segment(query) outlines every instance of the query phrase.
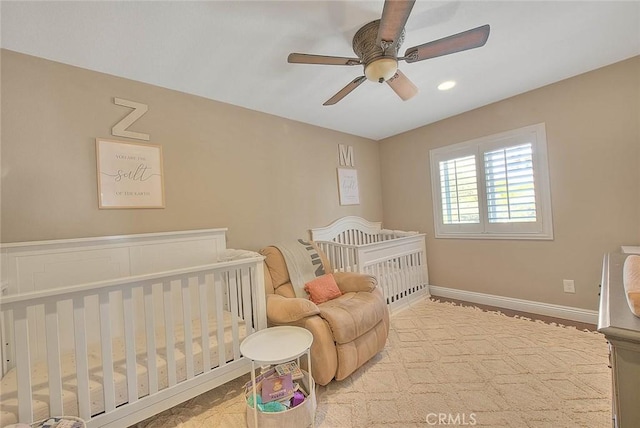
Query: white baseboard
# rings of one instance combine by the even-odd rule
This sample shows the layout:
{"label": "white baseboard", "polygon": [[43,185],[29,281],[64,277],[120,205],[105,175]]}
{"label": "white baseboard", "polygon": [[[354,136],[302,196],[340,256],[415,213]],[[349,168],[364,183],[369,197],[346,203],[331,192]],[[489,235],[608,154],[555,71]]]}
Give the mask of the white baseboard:
{"label": "white baseboard", "polygon": [[598,319],[598,311],[589,310],[546,303],[480,293],[436,286],[431,285],[429,289],[432,296],[454,299],[469,302],[535,314],[597,325]]}

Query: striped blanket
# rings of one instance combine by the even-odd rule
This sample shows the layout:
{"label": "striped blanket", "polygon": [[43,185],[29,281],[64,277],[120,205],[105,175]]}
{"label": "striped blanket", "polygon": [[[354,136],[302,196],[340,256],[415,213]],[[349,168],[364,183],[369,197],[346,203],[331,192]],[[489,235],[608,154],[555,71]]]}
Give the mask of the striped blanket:
{"label": "striped blanket", "polygon": [[324,275],[325,271],[320,257],[314,246],[309,242],[305,242],[302,238],[295,241],[273,245],[280,250],[284,258],[291,281],[296,297],[307,298],[308,296],[304,288],[305,284],[320,276]]}

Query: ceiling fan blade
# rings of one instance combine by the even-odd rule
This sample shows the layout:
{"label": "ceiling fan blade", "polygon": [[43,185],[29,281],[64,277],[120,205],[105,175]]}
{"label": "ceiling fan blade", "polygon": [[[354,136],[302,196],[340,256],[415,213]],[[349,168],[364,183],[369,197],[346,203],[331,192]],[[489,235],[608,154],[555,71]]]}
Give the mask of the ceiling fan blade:
{"label": "ceiling fan blade", "polygon": [[418,88],[399,70],[397,70],[395,75],[390,79],[389,78],[386,82],[403,101],[407,101],[418,93]]}
{"label": "ceiling fan blade", "polygon": [[387,0],[385,1],[376,41],[377,45],[382,47],[386,50],[382,42],[390,43],[390,46],[396,45],[401,35],[411,11],[416,0]]}
{"label": "ceiling fan blade", "polygon": [[366,76],[361,76],[356,78],[323,104],[324,106],[333,105],[338,102],[355,89],[362,83],[366,80]]}
{"label": "ceiling fan blade", "polygon": [[486,42],[489,36],[490,30],[490,26],[487,24],[482,26],[440,39],[417,46],[407,49],[404,58],[406,62],[411,63],[450,54],[466,50],[483,46]]}
{"label": "ceiling fan blade", "polygon": [[360,59],[356,58],[352,58],[329,56],[318,55],[297,53],[291,53],[288,57],[288,63],[314,64],[327,65],[360,65],[361,63]]}

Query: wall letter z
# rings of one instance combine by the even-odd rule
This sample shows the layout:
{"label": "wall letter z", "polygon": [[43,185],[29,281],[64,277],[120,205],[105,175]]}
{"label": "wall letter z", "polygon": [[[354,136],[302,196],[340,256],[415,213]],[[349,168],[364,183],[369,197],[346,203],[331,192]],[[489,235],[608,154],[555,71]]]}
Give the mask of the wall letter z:
{"label": "wall letter z", "polygon": [[119,98],[114,98],[114,104],[135,109],[132,111],[120,121],[112,128],[112,135],[148,141],[150,138],[149,134],[140,133],[126,130],[130,126],[148,111],[148,106],[145,104]]}

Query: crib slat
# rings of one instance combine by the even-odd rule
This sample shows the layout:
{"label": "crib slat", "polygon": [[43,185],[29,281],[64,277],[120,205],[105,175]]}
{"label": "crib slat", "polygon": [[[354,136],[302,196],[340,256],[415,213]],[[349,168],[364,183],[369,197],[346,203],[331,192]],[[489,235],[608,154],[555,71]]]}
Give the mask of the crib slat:
{"label": "crib slat", "polygon": [[77,384],[77,393],[79,413],[80,418],[85,419],[89,419],[91,415],[90,402],[90,395],[88,373],[87,345],[86,334],[85,308],[84,297],[75,297],[73,300],[73,320],[74,326],[75,348]]}
{"label": "crib slat", "polygon": [[113,365],[112,342],[112,338],[110,320],[110,303],[108,290],[99,293],[100,329],[102,356],[103,379],[102,380],[103,385],[104,403],[106,412],[112,411],[115,407],[115,395],[113,375],[114,375]]}
{"label": "crib slat", "polygon": [[387,266],[385,261],[381,262],[381,267],[382,273],[381,275],[388,295],[390,299],[390,302],[394,303],[395,301],[395,296],[394,291],[389,280]]}
{"label": "crib slat", "polygon": [[16,350],[15,349],[16,361],[25,362],[27,364],[16,364],[17,375],[18,403],[18,412],[19,420],[23,422],[33,422],[31,380],[30,359],[27,311],[25,306],[20,305],[15,307],[14,312],[14,331]]}
{"label": "crib slat", "polygon": [[398,280],[396,264],[398,259],[394,258],[387,262],[387,266],[389,278],[394,294],[396,302],[399,299],[401,291],[399,286],[399,282]]}
{"label": "crib slat", "polygon": [[393,268],[393,264],[395,259],[391,259],[384,262],[384,266],[386,270],[386,274],[387,282],[392,294],[395,303],[398,299],[398,289],[397,284],[395,280],[395,273]]}
{"label": "crib slat", "polygon": [[337,258],[336,246],[329,246],[328,244],[327,249],[330,254],[330,262],[333,267],[334,271],[340,271],[340,264]]}
{"label": "crib slat", "polygon": [[382,290],[387,305],[390,303],[389,294],[384,282],[384,279],[382,278],[382,274],[379,263],[378,263],[374,265],[373,264],[372,268],[374,276],[379,279],[378,280],[379,284]]}
{"label": "crib slat", "polygon": [[166,357],[167,367],[168,385],[169,387],[173,386],[177,383],[176,376],[175,345],[175,327],[173,313],[173,303],[170,280],[163,283],[164,307],[165,331]]}
{"label": "crib slat", "polygon": [[132,290],[127,286],[122,292],[124,323],[125,349],[126,357],[126,371],[128,398],[128,402],[131,403],[138,401],[137,377],[136,366],[136,348],[135,344]]}
{"label": "crib slat", "polygon": [[399,258],[394,259],[394,263],[391,267],[394,273],[393,275],[395,279],[396,283],[397,291],[398,295],[398,299],[402,299],[405,295],[405,283],[403,280],[404,271],[402,269],[402,258],[398,257]]}
{"label": "crib slat", "polygon": [[426,258],[426,253],[424,250],[419,253],[418,254],[418,260],[420,276],[420,282],[426,286],[428,282],[428,268]]}
{"label": "crib slat", "polygon": [[[234,359],[238,359],[240,357],[239,346],[239,335],[238,322],[239,304],[238,297],[239,293],[244,294],[244,290],[240,289],[235,281],[230,281],[229,287],[231,296],[230,307],[232,322],[231,326],[233,342],[233,347]],[[240,280],[244,283],[244,277]],[[245,323],[245,326],[248,332],[248,327]],[[247,309],[245,305],[244,310],[245,312]],[[219,356],[223,354],[219,352]],[[220,331],[220,327],[218,330]],[[220,345],[219,348],[220,351]]]}
{"label": "crib slat", "polygon": [[199,285],[200,320],[201,328],[201,343],[202,351],[203,373],[207,373],[211,370],[210,351],[210,342],[208,321],[207,298],[207,289],[210,289],[214,286],[210,275],[205,275],[205,281],[201,281]]}
{"label": "crib slat", "polygon": [[397,299],[396,292],[391,276],[389,272],[389,264],[390,262],[391,261],[387,260],[382,263],[383,274],[384,280],[389,291],[389,294],[391,297],[392,302],[396,303],[395,302]]}
{"label": "crib slat", "polygon": [[12,322],[13,310],[9,309],[2,311],[0,306],[0,349],[1,371],[2,378],[6,374],[9,369],[9,364],[14,362],[15,360],[13,356],[14,347],[7,346],[10,343],[14,343],[13,336],[14,332],[12,326]]}
{"label": "crib slat", "polygon": [[190,379],[194,377],[194,366],[193,345],[192,326],[191,303],[191,296],[188,279],[184,278],[181,280],[182,302],[183,316],[184,338],[186,370],[186,378]]}
{"label": "crib slat", "polygon": [[349,272],[350,271],[349,260],[348,248],[341,248],[341,254],[340,254],[343,266],[343,271]]}
{"label": "crib slat", "polygon": [[420,276],[419,267],[416,262],[417,262],[419,254],[417,253],[412,253],[408,258],[407,262],[408,264],[407,268],[409,273],[409,280],[411,284],[415,286],[415,291],[422,289],[422,284]]}
{"label": "crib slat", "polygon": [[58,328],[58,314],[56,301],[47,301],[45,304],[45,322],[46,336],[47,358],[49,389],[49,403],[51,415],[64,415],[62,399],[62,388],[60,358],[60,352]]}
{"label": "crib slat", "polygon": [[250,272],[250,281],[249,286],[251,291],[252,297],[255,301],[254,321],[257,330],[261,330],[267,327],[266,304],[266,299],[264,283],[264,275],[263,262],[261,262],[249,268]]}
{"label": "crib slat", "polygon": [[407,255],[403,257],[404,264],[403,268],[404,280],[404,287],[406,296],[413,293],[419,289],[418,284],[415,280],[414,273],[413,259],[415,252]]}
{"label": "crib slat", "polygon": [[[223,303],[223,292],[224,286],[229,284],[229,272],[225,272],[221,274],[217,272],[214,277],[215,309],[214,310],[216,319],[217,331],[218,361],[219,368],[226,364],[226,360],[225,356],[226,352],[226,346],[224,338],[224,323],[223,310],[224,312]],[[230,294],[236,290],[231,289]]]}
{"label": "crib slat", "polygon": [[251,310],[251,294],[249,285],[249,281],[247,281],[246,284],[243,284],[243,294],[242,292],[243,297],[244,315],[245,325],[247,330],[247,334],[252,334],[255,330],[254,325],[253,314]]}
{"label": "crib slat", "polygon": [[337,260],[336,253],[336,247],[331,246],[333,247],[328,247],[330,254],[330,262],[333,267],[334,271],[340,271],[340,265]]}
{"label": "crib slat", "polygon": [[[238,316],[238,301],[236,300],[231,303],[231,332],[233,339],[233,358],[237,360],[240,356],[240,330],[238,324],[240,320]],[[252,296],[251,290],[251,277],[249,268],[242,269],[242,274],[240,282],[236,295],[240,294],[242,296],[247,295]],[[246,335],[247,335],[256,330],[254,328],[250,329],[246,322],[244,326]],[[256,329],[260,327],[257,325],[259,320],[253,319]],[[257,312],[253,314],[257,317],[260,315]],[[253,297],[257,298],[257,296],[253,296]]]}
{"label": "crib slat", "polygon": [[353,248],[352,251],[353,268],[353,272],[358,272],[359,266],[358,253],[357,248]]}
{"label": "crib slat", "polygon": [[344,267],[344,271],[350,272],[351,271],[350,260],[350,249],[345,247],[342,256]]}
{"label": "crib slat", "polygon": [[391,265],[394,272],[394,276],[396,279],[396,284],[398,291],[398,298],[401,299],[406,295],[406,291],[408,287],[406,285],[406,281],[404,281],[404,275],[406,271],[402,269],[403,265],[403,257],[399,257],[394,260],[397,265]]}
{"label": "crib slat", "polygon": [[153,284],[149,283],[144,285],[144,297],[145,319],[146,340],[147,354],[147,371],[149,382],[149,394],[155,394],[158,390],[158,379],[156,350],[155,329],[156,331],[153,301]]}
{"label": "crib slat", "polygon": [[406,255],[399,258],[400,266],[400,272],[399,270],[401,284],[402,296],[404,298],[409,294],[412,283],[411,284],[409,276],[410,272],[410,266],[407,262],[407,260],[410,255]]}

